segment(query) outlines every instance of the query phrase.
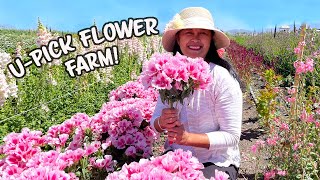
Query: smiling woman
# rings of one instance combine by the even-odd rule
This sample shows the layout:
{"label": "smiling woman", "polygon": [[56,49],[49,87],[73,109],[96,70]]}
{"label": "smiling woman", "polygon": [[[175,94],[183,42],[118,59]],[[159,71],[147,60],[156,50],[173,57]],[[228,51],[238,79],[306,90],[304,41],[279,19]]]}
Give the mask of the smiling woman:
{"label": "smiling woman", "polygon": [[184,52],[189,55],[189,57],[193,58],[200,57],[205,58],[206,55],[209,49],[212,35],[212,31],[205,29],[186,29],[179,31],[177,34],[177,42],[180,47],[182,52]]}
{"label": "smiling woman", "polygon": [[[212,83],[203,91],[195,90],[193,94],[189,97],[189,103],[179,104],[177,108],[173,108],[166,103],[158,100],[151,122],[152,126],[159,132],[165,131],[168,135],[168,139],[165,145],[166,151],[180,149],[193,151],[192,152],[206,168],[202,170],[206,178],[214,177],[217,170],[227,173],[231,179],[236,179],[240,162],[240,155],[238,143],[240,139],[242,115],[242,94],[236,73],[228,62],[219,56],[217,49],[229,47],[230,42],[229,38],[221,31],[214,26],[214,22],[210,12],[206,9],[201,7],[191,7],[182,10],[179,14],[175,15],[172,21],[170,21],[166,27],[162,40],[162,45],[166,51],[171,52],[175,55],[179,53],[191,58],[198,58],[202,61],[196,63],[208,63],[210,69],[209,73],[213,79]],[[200,74],[203,70],[194,68]]]}

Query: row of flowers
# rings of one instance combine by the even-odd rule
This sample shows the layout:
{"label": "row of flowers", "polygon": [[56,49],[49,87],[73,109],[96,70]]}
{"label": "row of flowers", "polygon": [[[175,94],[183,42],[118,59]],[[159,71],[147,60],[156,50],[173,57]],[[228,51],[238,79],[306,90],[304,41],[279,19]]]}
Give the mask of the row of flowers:
{"label": "row of flowers", "polygon": [[[40,131],[32,131],[27,128],[22,129],[21,133],[10,133],[3,139],[4,144],[0,146],[0,167],[0,179],[88,179],[106,177],[106,179],[147,179],[150,177],[154,178],[185,179],[205,179],[202,172],[203,165],[189,152],[178,150],[159,157],[152,157],[152,145],[159,136],[151,127],[149,123],[151,117],[154,110],[158,94],[152,87],[145,89],[139,77],[139,80],[128,82],[110,93],[109,96],[110,101],[105,103],[97,114],[91,117],[83,113],[78,113],[61,124],[50,127],[45,134]],[[227,174],[216,172],[217,177],[227,178]]]}
{"label": "row of flowers", "polygon": [[[45,135],[40,131],[32,131],[26,128],[19,133],[10,133],[3,139],[4,143],[0,148],[0,154],[5,157],[0,160],[0,179],[32,179],[40,174],[44,175],[48,177],[53,173],[57,177],[64,177],[68,179],[76,179],[76,177],[85,177],[89,174],[79,174],[84,168],[93,172],[111,172],[120,168],[123,164],[132,162],[142,158],[149,158],[152,154],[152,144],[158,135],[150,128],[149,123],[155,104],[155,98],[157,95],[155,91],[151,91],[150,97],[140,98],[131,98],[136,96],[120,99],[123,101],[111,101],[104,104],[99,113],[91,117],[83,113],[77,113],[71,119],[67,120],[61,124],[50,127]],[[134,82],[130,82],[112,93],[116,94],[123,88]],[[141,91],[141,86],[136,86],[136,91]],[[115,99],[111,92],[110,99]]]}

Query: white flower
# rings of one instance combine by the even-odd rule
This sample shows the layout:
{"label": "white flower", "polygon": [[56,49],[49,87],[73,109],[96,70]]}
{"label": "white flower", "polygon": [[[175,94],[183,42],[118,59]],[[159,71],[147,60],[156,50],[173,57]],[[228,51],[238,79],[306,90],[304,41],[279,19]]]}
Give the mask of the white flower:
{"label": "white flower", "polygon": [[45,112],[49,112],[50,110],[46,104],[42,104],[41,107],[41,109],[45,111]]}
{"label": "white flower", "polygon": [[180,15],[178,14],[176,14],[173,18],[166,26],[166,27],[164,31],[171,30],[180,29],[184,27],[184,22],[182,20]]}
{"label": "white flower", "polygon": [[5,100],[9,95],[8,93],[9,89],[8,89],[9,87],[6,80],[6,77],[1,69],[0,70],[0,85],[1,83],[0,90],[0,107],[4,104]]}
{"label": "white flower", "polygon": [[8,63],[10,63],[11,59],[9,54],[5,52],[1,53],[3,52],[0,52],[0,69],[5,69]]}

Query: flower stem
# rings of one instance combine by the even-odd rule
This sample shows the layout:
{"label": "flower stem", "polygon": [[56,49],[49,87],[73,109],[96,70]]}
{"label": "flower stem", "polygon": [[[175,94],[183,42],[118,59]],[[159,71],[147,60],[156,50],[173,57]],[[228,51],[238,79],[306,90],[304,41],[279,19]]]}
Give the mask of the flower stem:
{"label": "flower stem", "polygon": [[169,100],[169,105],[172,110],[173,107],[173,101],[171,100]]}

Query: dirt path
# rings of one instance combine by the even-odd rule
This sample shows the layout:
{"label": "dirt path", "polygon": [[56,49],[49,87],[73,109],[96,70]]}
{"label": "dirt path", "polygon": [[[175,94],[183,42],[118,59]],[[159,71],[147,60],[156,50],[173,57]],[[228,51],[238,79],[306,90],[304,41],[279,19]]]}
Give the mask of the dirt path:
{"label": "dirt path", "polygon": [[249,93],[244,95],[243,112],[243,116],[242,131],[240,139],[240,143],[239,145],[241,156],[241,162],[239,174],[239,179],[245,180],[246,179],[250,180],[255,178],[255,172],[261,172],[261,169],[267,164],[263,160],[256,157],[257,155],[251,152],[251,148],[257,140],[262,138],[264,134],[264,130],[259,126],[258,117],[257,110],[256,112],[256,107]]}

